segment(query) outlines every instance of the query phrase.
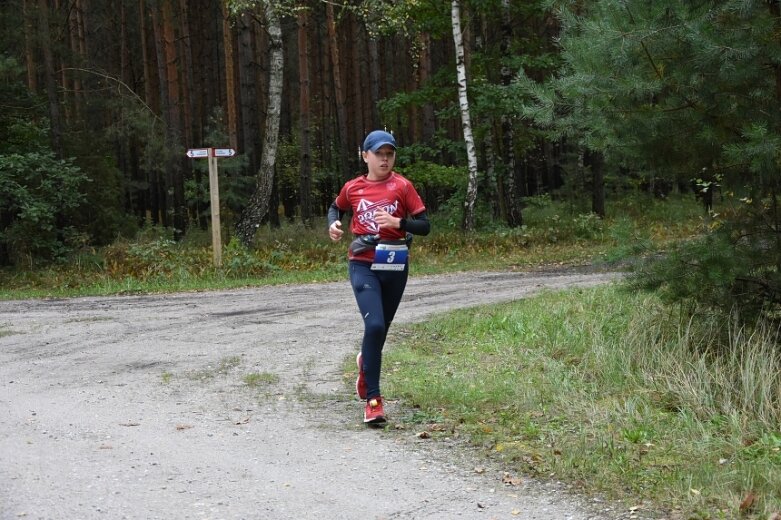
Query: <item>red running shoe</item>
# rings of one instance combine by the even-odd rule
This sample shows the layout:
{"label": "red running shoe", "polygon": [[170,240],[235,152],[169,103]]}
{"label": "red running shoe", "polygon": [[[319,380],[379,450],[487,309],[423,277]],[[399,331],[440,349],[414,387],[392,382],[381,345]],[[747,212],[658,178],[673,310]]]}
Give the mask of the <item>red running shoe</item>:
{"label": "red running shoe", "polygon": [[367,395],[367,387],[364,372],[362,366],[362,355],[359,351],[356,358],[356,362],[359,370],[358,375],[356,382],[356,391],[360,399],[366,399]]}
{"label": "red running shoe", "polygon": [[379,396],[368,400],[365,407],[364,419],[364,423],[373,424],[378,424],[386,422],[383,407],[383,399]]}

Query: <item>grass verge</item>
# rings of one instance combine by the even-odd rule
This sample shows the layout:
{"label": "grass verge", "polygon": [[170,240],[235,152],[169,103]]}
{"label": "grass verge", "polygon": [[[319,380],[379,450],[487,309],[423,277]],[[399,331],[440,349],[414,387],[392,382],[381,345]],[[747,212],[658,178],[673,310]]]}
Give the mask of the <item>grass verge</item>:
{"label": "grass verge", "polygon": [[669,511],[671,518],[765,518],[781,509],[781,410],[778,406],[781,386],[776,338],[764,331],[749,336],[733,329],[729,349],[717,353],[698,339],[712,337],[709,325],[681,324],[650,295],[633,295],[615,286],[543,295],[516,303],[458,311],[406,329],[385,358],[384,393],[399,398],[413,410],[406,422],[436,423],[431,435],[465,437],[512,470],[568,481],[585,491],[628,502],[628,506]]}

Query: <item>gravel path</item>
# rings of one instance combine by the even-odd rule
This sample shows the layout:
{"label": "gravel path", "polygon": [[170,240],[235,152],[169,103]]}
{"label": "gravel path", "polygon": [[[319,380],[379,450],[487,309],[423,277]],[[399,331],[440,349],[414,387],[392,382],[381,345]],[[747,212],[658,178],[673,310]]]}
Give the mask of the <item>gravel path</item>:
{"label": "gravel path", "polygon": [[[342,371],[344,360],[356,353],[362,325],[347,280],[336,283],[166,295],[0,302],[0,519],[35,518],[68,519],[302,519],[588,519],[625,517],[604,504],[570,495],[556,485],[524,480],[517,487],[503,484],[498,469],[477,472],[469,450],[415,437],[414,432],[370,429],[361,425],[362,409]],[[411,278],[395,323],[460,307],[518,299],[542,290],[607,283],[618,275],[607,273],[466,273]],[[257,386],[245,384],[247,374],[256,374]],[[391,418],[398,405],[391,400],[387,409]]]}

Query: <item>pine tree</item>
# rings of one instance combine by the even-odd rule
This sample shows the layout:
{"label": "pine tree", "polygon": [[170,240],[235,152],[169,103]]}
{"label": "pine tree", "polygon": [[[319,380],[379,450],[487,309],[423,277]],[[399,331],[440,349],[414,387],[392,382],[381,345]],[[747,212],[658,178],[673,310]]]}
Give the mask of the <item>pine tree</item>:
{"label": "pine tree", "polygon": [[[527,87],[536,94],[540,102],[531,113],[563,134],[573,136],[590,150],[603,152],[607,160],[625,171],[695,183],[708,197],[719,183],[726,192],[742,192],[743,197],[720,230],[734,247],[720,249],[740,259],[731,263],[745,268],[719,281],[727,289],[752,294],[750,307],[763,308],[762,302],[775,305],[781,294],[781,245],[777,198],[781,135],[781,47],[779,2],[742,0],[695,2],[627,0],[596,0],[582,13],[569,6],[561,9],[563,74],[544,89],[527,81]],[[680,269],[692,269],[691,265],[680,264]]]}

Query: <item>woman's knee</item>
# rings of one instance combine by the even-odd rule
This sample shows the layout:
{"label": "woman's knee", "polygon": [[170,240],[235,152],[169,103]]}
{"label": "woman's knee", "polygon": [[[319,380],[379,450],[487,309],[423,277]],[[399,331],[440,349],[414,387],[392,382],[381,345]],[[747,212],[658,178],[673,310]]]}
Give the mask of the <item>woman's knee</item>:
{"label": "woman's knee", "polygon": [[380,341],[384,340],[386,331],[385,321],[381,320],[365,320],[365,326],[364,333],[367,338],[371,338],[373,340]]}

